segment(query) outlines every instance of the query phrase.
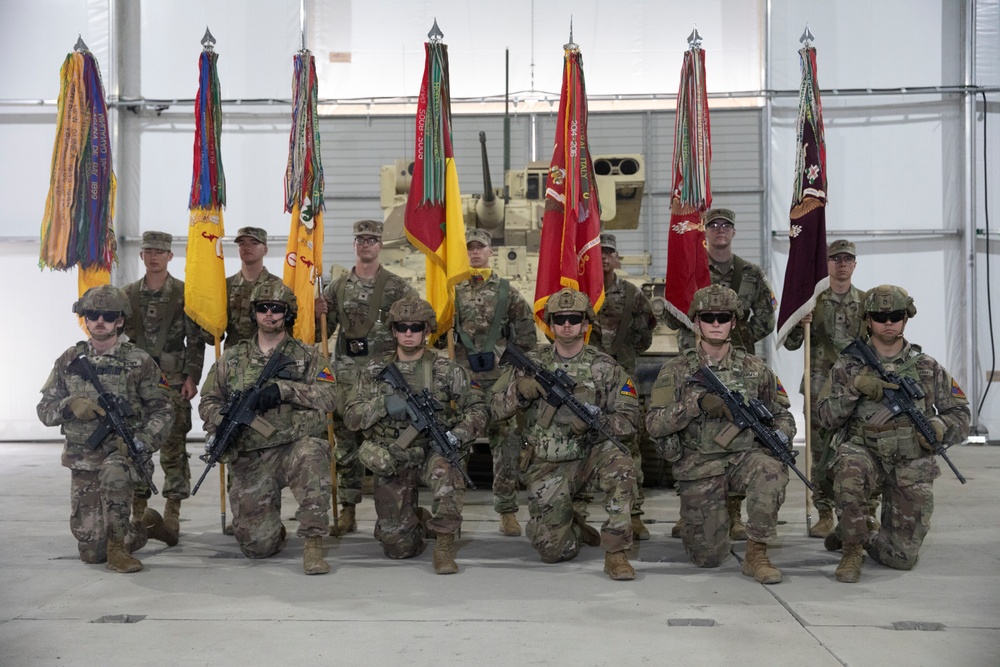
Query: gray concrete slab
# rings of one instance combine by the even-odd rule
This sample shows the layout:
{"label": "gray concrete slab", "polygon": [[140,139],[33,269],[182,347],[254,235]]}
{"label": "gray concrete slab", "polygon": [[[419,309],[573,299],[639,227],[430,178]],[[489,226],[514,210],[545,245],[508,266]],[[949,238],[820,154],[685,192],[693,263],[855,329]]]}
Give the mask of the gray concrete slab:
{"label": "gray concrete slab", "polygon": [[[247,665],[346,661],[374,664],[596,665],[643,664],[719,665],[723,660],[742,665],[999,665],[1000,659],[1000,448],[954,447],[952,457],[970,480],[964,487],[947,472],[935,485],[937,511],[917,569],[901,573],[868,562],[858,585],[837,584],[832,575],[840,555],[824,551],[821,541],[805,537],[804,486],[792,479],[772,560],[786,574],[783,584],[764,587],[739,573],[742,544],[721,568],[706,571],[689,564],[678,541],[668,536],[679,505],[671,489],[647,489],[646,517],[653,539],[638,544],[632,559],[639,576],[632,582],[612,582],[603,573],[603,555],[587,547],[576,561],[555,565],[540,564],[527,539],[500,536],[488,490],[469,493],[458,554],[461,573],[445,577],[433,575],[429,549],[410,561],[388,561],[371,536],[375,516],[370,498],[360,508],[360,533],[327,541],[331,575],[307,578],[301,571],[302,539],[292,537],[283,553],[262,562],[244,559],[232,539],[219,532],[217,481],[210,477],[196,499],[183,503],[180,545],[171,549],[153,541],[138,553],[147,568],[139,574],[122,575],[79,562],[68,526],[69,473],[59,466],[59,444],[0,443],[0,665]],[[291,517],[294,500],[285,494],[285,515]],[[592,522],[602,521],[600,507],[592,506]]]}

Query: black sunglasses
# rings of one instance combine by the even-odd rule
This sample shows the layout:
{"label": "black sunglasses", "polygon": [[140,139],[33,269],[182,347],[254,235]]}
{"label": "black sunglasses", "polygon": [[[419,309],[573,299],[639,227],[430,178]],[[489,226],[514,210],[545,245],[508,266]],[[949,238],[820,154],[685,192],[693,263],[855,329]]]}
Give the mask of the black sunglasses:
{"label": "black sunglasses", "polygon": [[732,318],[732,313],[726,312],[717,313],[709,312],[699,313],[699,319],[703,322],[709,324],[717,323],[724,324],[730,322]]}
{"label": "black sunglasses", "polygon": [[279,303],[257,303],[255,306],[255,311],[261,314],[269,312],[277,314],[284,314],[287,309],[286,305]]}
{"label": "black sunglasses", "polygon": [[109,311],[87,310],[84,314],[87,320],[92,321],[97,321],[100,317],[106,322],[115,322],[121,315],[121,311]]}
{"label": "black sunglasses", "polygon": [[567,324],[574,325],[581,324],[584,319],[584,315],[575,313],[570,314],[554,314],[550,317],[555,325],[562,325]]}
{"label": "black sunglasses", "polygon": [[403,333],[410,332],[419,333],[424,331],[426,327],[426,323],[422,322],[397,322],[392,324],[393,330],[399,333]]}
{"label": "black sunglasses", "polygon": [[885,324],[889,322],[897,323],[903,320],[906,315],[905,310],[895,310],[888,312],[869,312],[868,315],[874,321],[880,324]]}

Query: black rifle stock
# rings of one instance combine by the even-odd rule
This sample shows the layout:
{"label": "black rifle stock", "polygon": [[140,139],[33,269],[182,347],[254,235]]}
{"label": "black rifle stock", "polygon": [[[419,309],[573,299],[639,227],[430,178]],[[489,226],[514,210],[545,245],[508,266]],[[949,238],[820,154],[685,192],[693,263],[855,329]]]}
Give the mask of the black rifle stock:
{"label": "black rifle stock", "polygon": [[227,450],[237,439],[244,428],[252,423],[258,416],[256,407],[259,396],[266,383],[288,365],[295,364],[293,360],[275,350],[252,386],[244,391],[237,390],[232,392],[220,413],[223,417],[214,434],[208,441],[205,454],[198,457],[207,464],[201,476],[190,492],[193,497],[209,472],[217,463]]}
{"label": "black rifle stock", "polygon": [[544,400],[555,409],[565,405],[576,417],[580,419],[592,430],[597,432],[616,446],[621,451],[631,457],[631,451],[609,431],[601,422],[597,414],[591,413],[589,409],[572,394],[577,383],[562,369],[551,371],[543,368],[534,362],[514,344],[509,342],[499,363],[503,365],[509,364],[534,378],[542,387],[545,392]]}
{"label": "black rifle stock", "polygon": [[883,406],[894,416],[902,414],[907,416],[919,432],[931,446],[936,454],[945,461],[962,484],[968,482],[947,455],[946,447],[938,440],[930,422],[916,406],[914,399],[922,399],[926,395],[922,388],[911,378],[887,371],[867,344],[857,338],[841,352],[855,357],[878,374],[883,381],[898,385],[900,389],[883,388]]}
{"label": "black rifle stock", "polygon": [[107,391],[100,380],[88,357],[84,354],[80,354],[68,365],[68,370],[78,373],[92,385],[99,395],[98,404],[106,412],[98,427],[86,442],[89,447],[96,448],[109,435],[114,433],[126,443],[128,455],[153,495],[159,493],[146,466],[152,456],[143,456],[136,444],[136,436],[126,420],[135,414],[133,408],[124,398]]}
{"label": "black rifle stock", "polygon": [[794,472],[805,484],[810,491],[816,491],[808,479],[795,465],[796,452],[790,449],[787,435],[772,428],[773,416],[759,399],[752,398],[747,402],[739,392],[730,390],[708,366],[703,366],[692,375],[689,381],[700,385],[723,400],[733,417],[732,422],[738,429],[750,428],[758,442],[764,445],[771,454]]}
{"label": "black rifle stock", "polygon": [[475,489],[476,487],[464,468],[457,448],[448,440],[447,431],[437,420],[434,413],[444,408],[427,388],[418,393],[412,389],[394,363],[390,363],[377,375],[376,379],[388,383],[394,390],[402,392],[405,396],[407,412],[412,427],[416,432],[426,433],[435,452],[447,460],[449,464],[463,475],[468,488]]}

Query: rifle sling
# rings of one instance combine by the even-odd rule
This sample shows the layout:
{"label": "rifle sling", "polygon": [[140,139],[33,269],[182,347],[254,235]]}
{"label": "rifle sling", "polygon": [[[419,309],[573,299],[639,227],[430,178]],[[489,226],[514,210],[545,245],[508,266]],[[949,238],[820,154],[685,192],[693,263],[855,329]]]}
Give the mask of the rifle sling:
{"label": "rifle sling", "polygon": [[129,298],[132,311],[132,322],[136,337],[135,345],[146,351],[159,363],[159,359],[163,351],[173,318],[181,299],[182,292],[173,285],[161,322],[156,338],[151,347],[147,339],[143,314],[140,309],[140,296],[141,286],[144,278],[129,285]]}
{"label": "rifle sling", "polygon": [[340,327],[337,342],[338,349],[342,354],[346,354],[346,338],[356,339],[368,337],[367,336],[378,317],[385,286],[392,274],[380,266],[368,305],[368,311],[364,320],[358,328],[351,328],[344,306],[345,302],[346,286],[349,274],[341,278],[337,283],[335,290],[337,301],[337,314]]}
{"label": "rifle sling", "polygon": [[460,302],[456,301],[456,331],[462,345],[471,353],[493,352],[501,336],[503,319],[507,311],[510,289],[510,282],[505,279],[500,279],[500,286],[498,292],[497,304],[489,331],[481,350],[476,346],[472,337],[460,326],[462,319]]}

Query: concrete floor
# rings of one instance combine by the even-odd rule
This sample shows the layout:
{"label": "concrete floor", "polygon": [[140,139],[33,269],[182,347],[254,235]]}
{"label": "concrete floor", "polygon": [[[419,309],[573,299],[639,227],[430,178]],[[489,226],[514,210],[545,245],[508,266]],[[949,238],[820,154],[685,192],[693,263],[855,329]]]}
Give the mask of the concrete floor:
{"label": "concrete floor", "polygon": [[[953,447],[952,458],[970,481],[964,487],[947,471],[936,483],[936,512],[916,570],[895,572],[868,561],[859,584],[838,584],[832,576],[840,555],[824,551],[821,540],[805,538],[804,486],[793,476],[771,559],[786,575],[783,584],[765,587],[740,574],[737,557],[715,570],[701,570],[688,563],[679,541],[668,536],[679,502],[671,489],[647,489],[646,516],[653,539],[640,543],[632,560],[639,575],[634,582],[612,582],[602,573],[603,553],[587,546],[574,562],[542,565],[526,538],[500,537],[489,491],[470,492],[458,551],[459,575],[434,576],[428,550],[410,561],[388,561],[372,538],[374,507],[368,497],[360,508],[360,531],[341,540],[327,538],[332,574],[308,578],[301,570],[302,539],[292,537],[283,553],[264,561],[248,561],[220,530],[217,477],[212,474],[196,498],[183,504],[180,544],[172,549],[153,541],[137,554],[146,566],[142,573],[123,575],[79,562],[69,526],[69,473],[59,465],[59,444],[0,443],[0,656],[0,665],[303,665],[340,663],[378,665],[606,665],[639,664],[717,665],[903,665],[1000,666],[1000,448]],[[285,516],[292,515],[293,500],[285,494]],[[593,506],[592,521],[598,524],[602,510]],[[192,458],[195,476],[203,465]]]}

